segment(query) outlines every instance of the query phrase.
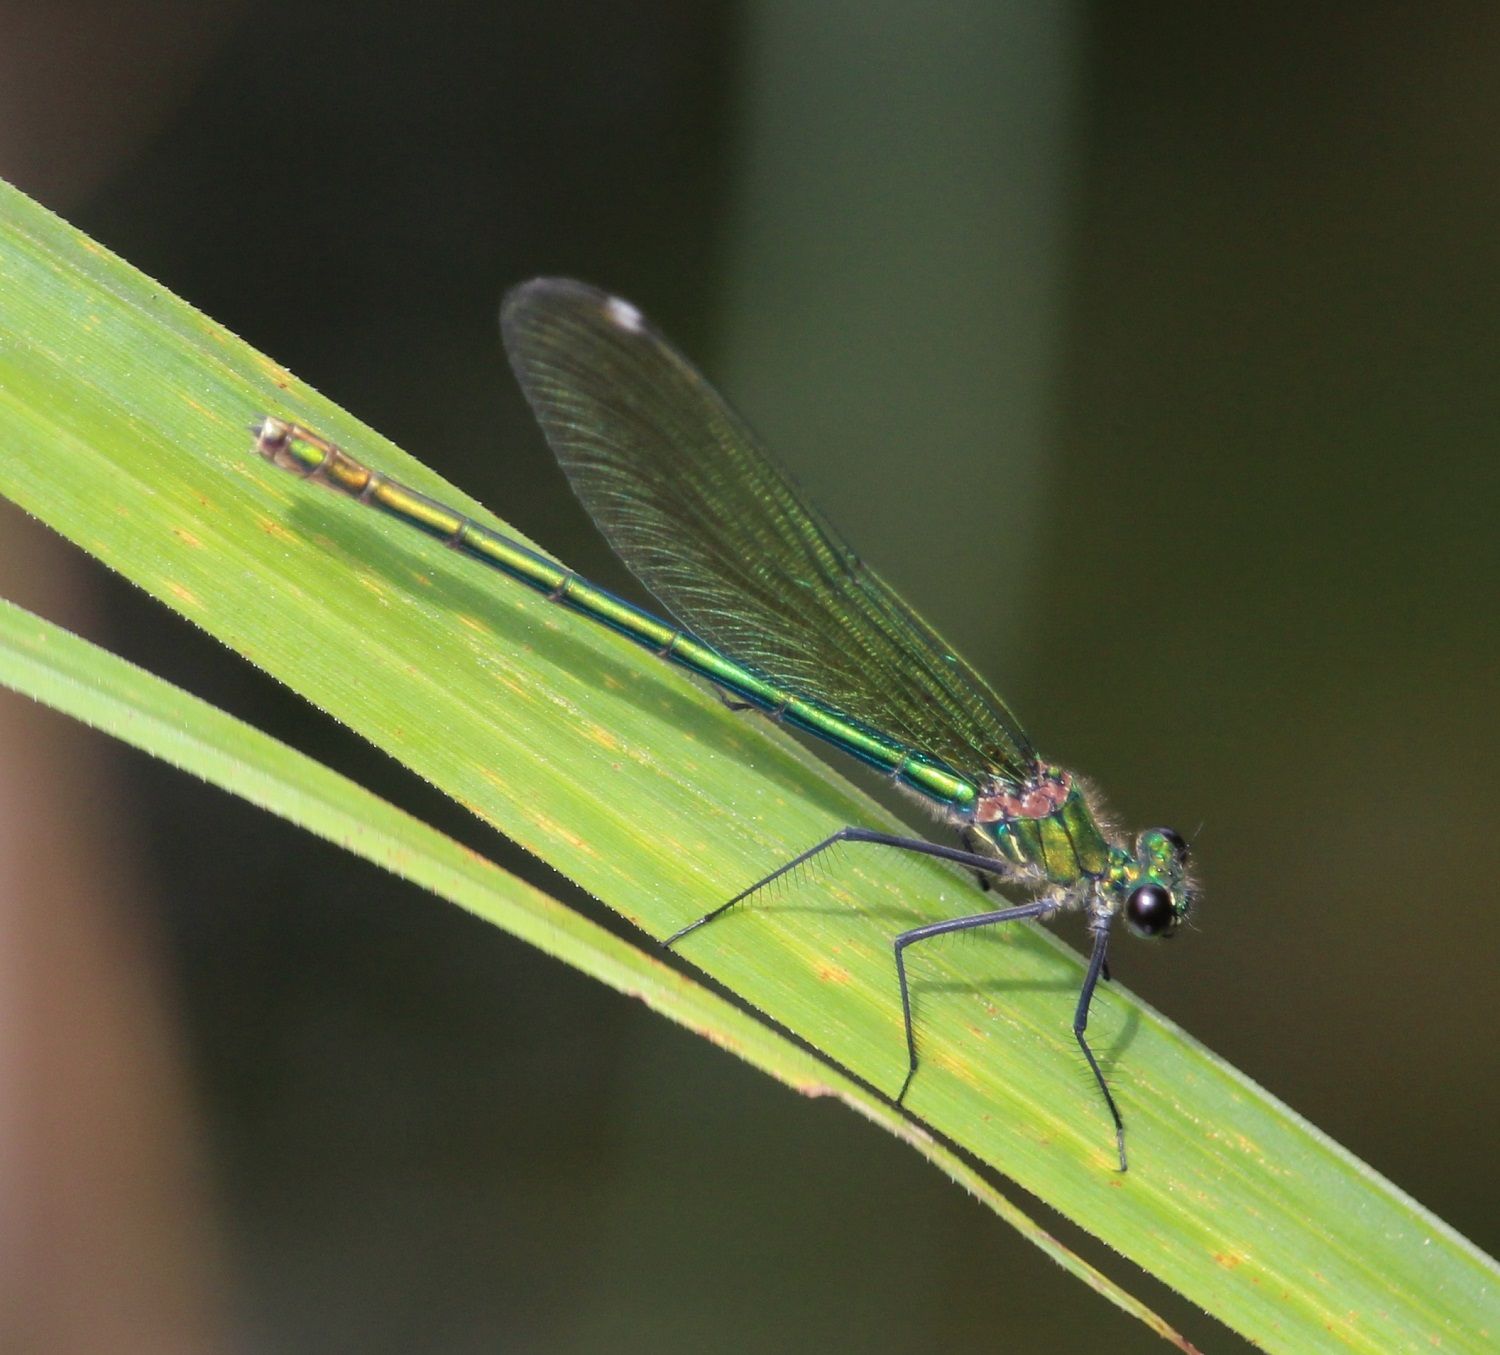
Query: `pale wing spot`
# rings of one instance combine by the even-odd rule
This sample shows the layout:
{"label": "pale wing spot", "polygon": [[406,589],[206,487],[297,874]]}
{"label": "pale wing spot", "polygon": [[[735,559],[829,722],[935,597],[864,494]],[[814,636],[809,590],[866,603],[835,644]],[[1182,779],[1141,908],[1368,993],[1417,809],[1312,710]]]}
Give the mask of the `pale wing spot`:
{"label": "pale wing spot", "polygon": [[619,327],[632,332],[640,332],[644,327],[644,320],[640,311],[628,302],[616,297],[611,297],[606,301],[604,309],[608,318]]}

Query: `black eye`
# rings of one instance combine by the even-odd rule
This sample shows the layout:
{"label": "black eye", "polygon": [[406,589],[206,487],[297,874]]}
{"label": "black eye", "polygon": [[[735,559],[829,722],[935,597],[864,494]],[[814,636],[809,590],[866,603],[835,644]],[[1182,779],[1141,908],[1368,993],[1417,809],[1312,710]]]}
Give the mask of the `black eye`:
{"label": "black eye", "polygon": [[1171,846],[1179,864],[1185,866],[1189,858],[1189,848],[1187,842],[1176,830],[1163,827],[1156,830]]}
{"label": "black eye", "polygon": [[1177,921],[1171,892],[1158,884],[1144,884],[1132,891],[1125,904],[1125,915],[1128,927],[1138,935],[1145,937],[1157,937],[1169,934]]}

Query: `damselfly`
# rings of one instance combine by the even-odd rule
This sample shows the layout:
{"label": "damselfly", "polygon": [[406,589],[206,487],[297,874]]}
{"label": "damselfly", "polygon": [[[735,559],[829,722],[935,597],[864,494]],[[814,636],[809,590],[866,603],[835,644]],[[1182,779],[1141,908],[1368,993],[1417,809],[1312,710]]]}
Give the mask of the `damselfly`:
{"label": "damselfly", "polygon": [[1026,901],[912,928],[892,938],[908,1055],[907,1074],[895,1100],[903,1101],[919,1063],[905,953],[915,943],[950,933],[1082,909],[1093,940],[1072,1029],[1115,1126],[1120,1169],[1127,1165],[1123,1119],[1085,1033],[1116,917],[1142,937],[1168,937],[1187,918],[1194,900],[1186,842],[1171,828],[1148,828],[1130,844],[1102,828],[1083,783],[1039,755],[1014,715],[987,683],[849,549],[707,381],[630,304],[575,281],[542,278],[515,289],[504,303],[501,328],[510,360],[551,447],[581,500],[618,554],[675,619],[669,622],[619,598],[542,555],[363,465],[316,432],[272,416],[255,426],[256,450],[267,460],[385,512],[716,685],[731,703],[761,711],[874,767],[926,803],[959,837],[956,847],[850,825],[830,835],[665,939],[670,947],[810,859],[845,841],[876,844],[953,862],[1004,888],[1020,891]]}

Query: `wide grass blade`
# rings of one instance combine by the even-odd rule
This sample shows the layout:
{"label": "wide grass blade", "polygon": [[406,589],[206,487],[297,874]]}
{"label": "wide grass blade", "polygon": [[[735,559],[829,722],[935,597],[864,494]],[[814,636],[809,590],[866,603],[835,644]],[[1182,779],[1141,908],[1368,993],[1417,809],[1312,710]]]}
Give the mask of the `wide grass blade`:
{"label": "wide grass blade", "polygon": [[[244,425],[269,412],[312,425],[380,468],[493,522],[476,504],[280,369],[16,194],[0,198],[0,490],[397,757],[659,938],[839,825],[892,823],[887,813],[766,724],[734,716],[646,655],[420,539],[254,460]],[[1498,1274],[1492,1261],[1125,990],[1110,986],[1092,1025],[1131,1127],[1132,1171],[1114,1172],[1111,1132],[1067,1031],[1080,960],[1043,931],[1020,929],[930,951],[914,964],[925,1060],[908,1109],[976,1158],[1005,1173],[1255,1341],[1278,1351],[1488,1350],[1496,1345]],[[850,848],[835,865],[694,936],[686,956],[874,1087],[895,1090],[905,1063],[888,941],[899,928],[974,908],[972,884],[938,865]]]}
{"label": "wide grass blade", "polygon": [[835,1096],[907,1141],[1070,1272],[1185,1351],[1192,1347],[1162,1319],[1052,1237],[955,1153],[876,1095],[754,1016],[331,770],[151,674],[0,599],[0,683],[273,812],[457,904],[711,1040],[806,1096]]}

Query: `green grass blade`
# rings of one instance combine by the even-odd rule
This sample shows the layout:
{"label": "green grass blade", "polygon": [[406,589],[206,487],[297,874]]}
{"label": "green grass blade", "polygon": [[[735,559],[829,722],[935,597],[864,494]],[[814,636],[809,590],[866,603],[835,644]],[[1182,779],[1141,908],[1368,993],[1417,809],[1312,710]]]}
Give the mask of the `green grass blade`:
{"label": "green grass blade", "polygon": [[[18,195],[0,201],[0,490],[403,761],[658,937],[838,826],[892,822],[876,805],[764,723],[737,718],[656,662],[519,589],[493,583],[447,551],[254,461],[243,426],[268,411],[305,421],[386,471],[494,519],[390,444]],[[1130,1124],[1133,1171],[1114,1173],[1110,1131],[1066,1028],[1081,967],[1074,953],[1035,929],[932,948],[914,968],[926,1059],[909,1108],[973,1156],[1015,1180],[1253,1340],[1276,1351],[1493,1349],[1500,1293],[1494,1262],[1123,989],[1112,986],[1095,1009],[1097,1038]],[[972,885],[937,865],[851,850],[829,871],[694,936],[687,957],[874,1086],[895,1089],[905,1063],[888,940],[899,927],[973,908]]]}
{"label": "green grass blade", "polygon": [[0,683],[223,788],[449,900],[715,1042],[804,1095],[833,1095],[906,1140],[1063,1266],[1112,1302],[1185,1350],[1192,1347],[1162,1319],[1045,1232],[947,1147],[895,1112],[887,1103],[778,1032],[709,990],[324,766],[181,690],[10,603],[0,600]]}

